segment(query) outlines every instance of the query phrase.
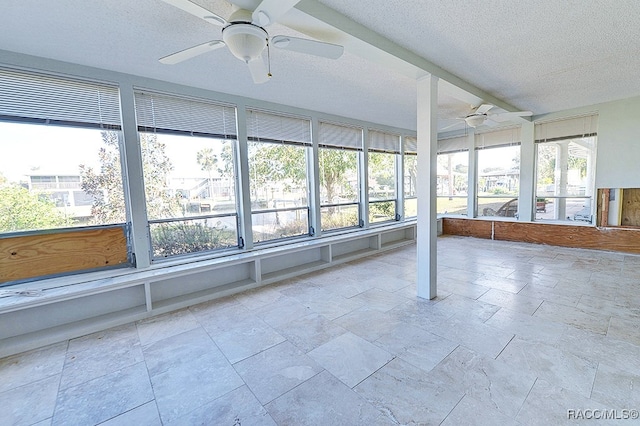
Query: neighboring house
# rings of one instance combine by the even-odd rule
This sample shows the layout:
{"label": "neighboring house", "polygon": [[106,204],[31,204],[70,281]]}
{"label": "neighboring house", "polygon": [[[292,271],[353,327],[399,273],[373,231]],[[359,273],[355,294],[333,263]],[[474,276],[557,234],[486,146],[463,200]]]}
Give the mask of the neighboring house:
{"label": "neighboring house", "polygon": [[80,175],[47,173],[33,173],[27,175],[27,188],[32,192],[48,196],[66,216],[76,220],[80,220],[91,217],[91,208],[94,198],[81,189],[81,179]]}

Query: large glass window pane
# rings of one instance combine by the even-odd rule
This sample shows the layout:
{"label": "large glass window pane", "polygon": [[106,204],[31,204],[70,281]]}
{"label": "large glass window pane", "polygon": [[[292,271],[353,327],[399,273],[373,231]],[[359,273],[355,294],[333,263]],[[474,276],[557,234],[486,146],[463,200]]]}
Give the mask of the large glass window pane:
{"label": "large glass window pane", "polygon": [[467,215],[468,173],[468,151],[459,151],[461,152],[437,154],[437,214]]}
{"label": "large glass window pane", "polygon": [[0,233],[79,226],[113,224],[126,222],[120,156],[119,132],[75,127],[0,122]]}
{"label": "large glass window pane", "polygon": [[591,137],[579,138],[537,143],[536,220],[573,220],[587,222],[592,222],[592,206],[594,182],[594,160],[596,137]]}
{"label": "large glass window pane", "polygon": [[336,148],[320,148],[318,153],[319,159],[320,185],[321,211],[321,222],[323,231],[358,226],[360,221],[359,214],[358,156],[359,151]]}
{"label": "large glass window pane", "polygon": [[[140,137],[147,208],[147,213],[151,223],[151,239],[154,258],[237,246],[234,147],[235,141],[175,134],[140,133]],[[187,218],[199,218],[191,220]]]}
{"label": "large glass window pane", "polygon": [[403,209],[405,218],[408,218],[417,216],[417,201],[416,197],[417,171],[417,155],[414,153],[405,153],[403,159],[404,177],[403,181],[404,189],[404,198],[405,200]]}
{"label": "large glass window pane", "polygon": [[520,145],[511,145],[477,150],[477,195],[477,216],[518,217],[518,201],[520,173]]}
{"label": "large glass window pane", "polygon": [[395,162],[396,154],[381,152],[369,152],[369,222],[372,223],[395,220],[396,208],[396,189]]}
{"label": "large glass window pane", "polygon": [[249,175],[253,222],[254,242],[262,242],[281,238],[308,234],[309,230],[306,162],[307,148],[299,145],[256,142],[248,142],[249,160]]}

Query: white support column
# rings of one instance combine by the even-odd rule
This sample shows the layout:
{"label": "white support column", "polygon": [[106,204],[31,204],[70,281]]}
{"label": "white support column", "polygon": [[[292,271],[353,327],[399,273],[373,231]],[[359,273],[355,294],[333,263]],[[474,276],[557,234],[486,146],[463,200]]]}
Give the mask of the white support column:
{"label": "white support column", "polygon": [[238,144],[237,165],[238,163],[237,174],[237,186],[240,190],[238,191],[239,203],[238,202],[239,209],[240,235],[243,239],[245,249],[249,249],[253,248],[252,220],[251,211],[251,196],[250,192],[248,152],[247,131],[246,106],[242,105],[237,105]]}
{"label": "white support column", "polygon": [[146,199],[144,185],[142,156],[137,128],[133,86],[129,84],[120,84],[120,101],[122,117],[122,125],[123,145],[121,162],[124,173],[124,195],[128,208],[127,215],[131,225],[131,237],[130,242],[135,259],[135,268],[145,268],[150,266],[151,258],[151,247],[149,227],[146,206]]}
{"label": "white support column", "polygon": [[[557,180],[557,186],[560,190],[559,195],[563,196],[567,196],[568,180],[568,143],[564,142],[559,144],[557,151],[557,162],[556,166],[559,177]],[[567,216],[566,212],[567,198],[560,198],[556,200],[556,218],[560,220],[565,220]]]}
{"label": "white support column", "polygon": [[369,143],[368,128],[363,128],[363,150],[360,159],[360,173],[361,183],[360,188],[361,210],[361,217],[363,228],[369,228],[369,201],[368,168],[368,149]]}
{"label": "white support column", "polygon": [[400,153],[402,154],[396,156],[396,217],[400,217],[400,220],[404,220],[404,145],[405,137],[404,135],[400,137]]}
{"label": "white support column", "polygon": [[311,127],[312,143],[311,154],[307,161],[307,176],[309,176],[308,188],[309,192],[310,225],[314,230],[314,236],[320,237],[322,233],[321,228],[321,216],[320,183],[318,135],[319,133],[319,123],[317,117],[311,118]]}
{"label": "white support column", "polygon": [[536,178],[535,167],[536,160],[535,156],[534,123],[528,122],[521,125],[521,137],[520,174],[520,180],[518,208],[518,220],[530,222],[534,220],[535,216],[535,205],[534,201],[535,197]]}
{"label": "white support column", "polygon": [[432,75],[417,80],[417,145],[418,149],[417,164],[417,199],[418,203],[417,226],[417,296],[423,298],[434,299],[437,295],[437,220],[436,216],[437,142],[437,120],[438,78]]}
{"label": "white support column", "polygon": [[467,217],[472,218],[476,216],[476,212],[477,204],[476,206],[477,184],[477,157],[475,147],[475,136],[474,129],[470,127],[467,137],[467,145],[469,150],[468,155],[468,187],[467,210]]}

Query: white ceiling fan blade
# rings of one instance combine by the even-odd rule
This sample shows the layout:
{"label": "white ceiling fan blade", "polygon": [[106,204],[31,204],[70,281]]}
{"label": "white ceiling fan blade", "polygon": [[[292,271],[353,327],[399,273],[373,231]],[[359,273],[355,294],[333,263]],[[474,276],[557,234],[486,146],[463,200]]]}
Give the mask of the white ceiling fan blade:
{"label": "white ceiling fan blade", "polygon": [[515,117],[521,117],[530,116],[534,114],[530,111],[518,111],[514,112],[510,112],[495,114],[490,114],[488,117],[497,122],[501,122],[508,121]]}
{"label": "white ceiling fan blade", "polygon": [[227,21],[223,18],[216,14],[188,0],[163,0],[164,2],[169,4],[184,11],[215,25],[222,26],[226,25]]}
{"label": "white ceiling fan blade", "polygon": [[191,47],[164,57],[158,60],[162,63],[172,65],[211,51],[215,50],[226,45],[222,40],[214,40],[195,46]]}
{"label": "white ceiling fan blade", "polygon": [[254,11],[252,14],[252,23],[262,27],[269,25],[277,21],[279,17],[283,15],[298,3],[301,0],[263,0]]}
{"label": "white ceiling fan blade", "polygon": [[254,83],[259,84],[267,82],[269,79],[269,73],[267,69],[261,56],[257,58],[252,60],[247,63],[250,72]]}
{"label": "white ceiling fan blade", "polygon": [[495,106],[494,105],[488,104],[481,104],[474,112],[474,114],[485,114],[491,109]]}
{"label": "white ceiling fan blade", "polygon": [[440,132],[453,128],[457,127],[465,123],[463,122],[465,121],[462,121],[446,126],[441,129],[437,130]]}
{"label": "white ceiling fan blade", "polygon": [[338,59],[343,54],[344,50],[343,46],[313,40],[287,36],[278,35],[273,37],[271,40],[271,45],[275,47],[287,50],[333,59]]}

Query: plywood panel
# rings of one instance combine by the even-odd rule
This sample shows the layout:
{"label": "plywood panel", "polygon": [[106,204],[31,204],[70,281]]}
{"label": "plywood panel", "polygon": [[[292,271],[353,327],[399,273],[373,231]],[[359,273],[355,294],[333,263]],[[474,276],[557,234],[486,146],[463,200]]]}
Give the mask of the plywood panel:
{"label": "plywood panel", "polygon": [[42,276],[86,270],[128,263],[128,256],[126,236],[123,226],[116,227],[85,229],[73,231],[48,234],[17,236],[0,239],[0,282],[19,280]]}
{"label": "plywood panel", "polygon": [[622,215],[621,226],[640,226],[640,188],[628,188],[623,190],[622,205]]}
{"label": "plywood panel", "polygon": [[534,243],[576,248],[584,248],[640,254],[640,229],[632,228],[599,228],[587,226],[579,226],[564,224],[548,224],[525,222],[491,221],[472,219],[457,219],[443,218],[443,228],[444,234],[476,237],[508,241]]}
{"label": "plywood panel", "polygon": [[536,223],[495,222],[494,233],[494,239],[501,240],[546,244],[565,247],[597,249],[640,254],[640,230],[608,228],[598,228],[585,226],[544,224]]}
{"label": "plywood panel", "polygon": [[492,237],[492,221],[484,220],[454,219],[452,218],[443,218],[443,234],[466,236],[489,239]]}

